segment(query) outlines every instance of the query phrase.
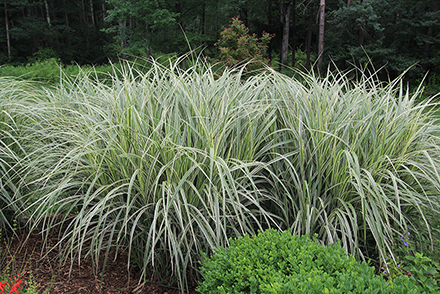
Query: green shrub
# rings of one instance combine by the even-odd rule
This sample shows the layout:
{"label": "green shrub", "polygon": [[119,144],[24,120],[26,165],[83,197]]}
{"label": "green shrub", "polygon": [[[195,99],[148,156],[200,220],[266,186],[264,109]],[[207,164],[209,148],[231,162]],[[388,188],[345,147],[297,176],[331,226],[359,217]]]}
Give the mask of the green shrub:
{"label": "green shrub", "polygon": [[381,276],[375,275],[374,268],[363,262],[356,261],[352,254],[348,256],[339,245],[322,246],[315,240],[309,239],[305,236],[300,237],[293,235],[286,231],[282,233],[270,229],[251,237],[247,236],[230,241],[230,248],[217,248],[214,255],[204,261],[201,269],[203,280],[197,289],[202,293],[419,293],[419,288],[413,280],[405,276],[400,277],[388,282]]}
{"label": "green shrub", "polygon": [[225,66],[232,67],[251,60],[255,61],[246,66],[247,69],[254,69],[263,67],[269,63],[269,59],[265,58],[267,47],[273,36],[268,33],[264,32],[260,40],[255,34],[250,35],[249,30],[237,17],[231,19],[231,26],[222,30],[220,40],[215,44],[218,48],[220,52],[220,60]]}

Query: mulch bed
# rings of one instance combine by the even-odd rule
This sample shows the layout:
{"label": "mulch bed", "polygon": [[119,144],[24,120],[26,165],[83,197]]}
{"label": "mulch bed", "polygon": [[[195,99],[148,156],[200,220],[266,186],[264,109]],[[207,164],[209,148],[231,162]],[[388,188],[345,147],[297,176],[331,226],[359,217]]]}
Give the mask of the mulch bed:
{"label": "mulch bed", "polygon": [[[91,258],[82,259],[80,263],[76,260],[60,263],[60,257],[58,247],[54,246],[59,240],[57,234],[50,234],[48,241],[48,246],[44,246],[41,235],[34,233],[30,234],[28,241],[24,242],[29,233],[22,231],[15,237],[7,242],[3,240],[0,244],[0,270],[5,270],[7,266],[12,274],[24,273],[23,282],[31,280],[38,285],[38,293],[76,293],[80,294],[91,293],[130,293],[177,294],[181,292],[175,288],[163,286],[158,280],[152,278],[139,285],[140,274],[133,270],[127,272],[128,255],[124,252],[119,252],[114,260],[115,251],[111,253],[104,271],[102,274],[102,267],[105,254],[100,254],[99,269],[94,272]],[[193,289],[188,293],[193,294],[199,293]],[[46,248],[55,248],[48,252]]]}

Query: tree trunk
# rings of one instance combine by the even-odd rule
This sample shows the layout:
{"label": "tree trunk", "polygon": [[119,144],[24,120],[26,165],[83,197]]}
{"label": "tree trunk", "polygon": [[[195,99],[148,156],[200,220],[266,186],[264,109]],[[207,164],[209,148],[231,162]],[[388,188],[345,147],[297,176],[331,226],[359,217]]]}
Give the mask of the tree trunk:
{"label": "tree trunk", "polygon": [[[267,20],[270,28],[271,28],[275,27],[273,14],[272,5],[272,0],[266,2],[269,4],[267,6]],[[270,60],[272,60],[272,46],[271,42],[269,42],[267,52],[269,61]]]}
{"label": "tree trunk", "polygon": [[292,19],[292,28],[293,32],[292,37],[292,62],[291,64],[292,68],[295,66],[296,62],[296,55],[295,57],[296,51],[296,0],[293,0],[292,3],[293,10]]}
{"label": "tree trunk", "polygon": [[8,58],[12,57],[11,56],[11,49],[9,33],[9,23],[8,19],[7,6],[6,2],[4,2],[5,14],[5,18],[6,32],[7,48],[8,54]]}
{"label": "tree trunk", "polygon": [[351,2],[351,0],[347,0],[347,7],[350,6]]}
{"label": "tree trunk", "polygon": [[242,11],[243,17],[243,22],[247,28],[248,26],[249,28],[249,18],[250,12],[248,4],[248,1],[246,0],[245,3],[245,9],[244,7]]}
{"label": "tree trunk", "polygon": [[146,31],[147,39],[148,37],[146,44],[147,42],[146,49],[146,57],[148,61],[151,61],[151,56],[150,41],[149,41],[151,30],[150,32],[150,28],[148,22],[146,22],[146,27],[145,25]]}
{"label": "tree trunk", "polygon": [[[127,21],[126,20],[122,22],[119,22],[119,26],[120,32],[119,30],[120,38],[120,48],[122,53],[126,46],[126,25]],[[126,56],[123,52],[121,56],[123,58],[121,59],[126,59]]]}
{"label": "tree trunk", "polygon": [[46,13],[46,18],[49,28],[51,27],[51,22],[49,7],[47,0],[44,0],[45,7]]}
{"label": "tree trunk", "polygon": [[[65,24],[68,29],[70,27],[68,15],[67,10],[66,2],[67,1],[63,0],[63,6],[64,12]],[[68,31],[67,30],[66,37],[66,42],[69,48],[71,45],[70,32]]]}
{"label": "tree trunk", "polygon": [[[207,30],[206,12],[206,4],[207,3],[203,2],[202,7],[202,16],[201,27],[201,31],[203,36],[206,36]],[[203,40],[203,45],[206,46],[205,40]]]}
{"label": "tree trunk", "polygon": [[[425,55],[428,59],[429,58],[430,52],[430,47],[431,47],[429,42],[426,42],[425,45]],[[432,7],[432,12],[434,12],[434,13],[438,11],[440,5],[438,0],[435,0]],[[428,37],[432,37],[433,33],[433,27],[432,25],[428,27],[427,34]]]}
{"label": "tree trunk", "polygon": [[69,20],[67,12],[67,8],[65,0],[63,0],[63,4],[64,14],[66,27],[70,27],[69,22]]}
{"label": "tree trunk", "polygon": [[[358,41],[361,46],[365,45],[364,44],[365,39],[366,27],[367,22],[365,21],[363,21],[359,30],[359,37]],[[363,1],[361,0],[360,3],[361,4],[362,4],[368,1]]]}
{"label": "tree trunk", "polygon": [[[219,12],[219,1],[217,0],[215,2],[216,11],[215,18],[215,37],[216,43],[219,39],[219,16],[218,18]],[[216,51],[218,54],[219,50],[218,47],[216,46]]]}
{"label": "tree trunk", "polygon": [[313,19],[314,14],[313,13],[314,4],[314,0],[311,0],[309,9],[309,13],[308,30],[306,42],[306,62],[305,66],[308,71],[310,70],[311,66],[310,62],[311,50],[312,31]]}
{"label": "tree trunk", "polygon": [[84,0],[81,1],[82,7],[82,11],[83,21],[86,27],[86,31],[88,31],[88,24],[87,13],[86,6],[84,2]]}
{"label": "tree trunk", "polygon": [[86,50],[88,51],[90,47],[91,47],[90,42],[89,25],[87,15],[87,6],[85,2],[84,1],[86,0],[81,0],[82,14],[82,18],[80,18],[80,22],[82,22],[83,26],[86,44]]}
{"label": "tree trunk", "polygon": [[364,45],[365,38],[366,26],[366,21],[363,21],[361,25],[361,27],[359,31],[359,43],[361,46]]}
{"label": "tree trunk", "polygon": [[94,13],[93,0],[88,1],[90,2],[90,7],[91,17],[93,29],[94,33],[96,33],[96,25]]}
{"label": "tree trunk", "polygon": [[324,45],[324,39],[325,11],[325,0],[321,0],[320,2],[319,15],[319,29],[318,48],[318,56],[319,56],[317,65],[318,67],[318,72],[320,69],[321,65],[323,61]]}
{"label": "tree trunk", "polygon": [[283,32],[281,48],[281,54],[280,71],[284,71],[284,63],[286,62],[288,55],[289,34],[290,22],[290,14],[292,3],[293,2],[284,3],[284,1],[281,1],[280,6],[280,11],[281,21],[283,25]]}
{"label": "tree trunk", "polygon": [[101,10],[102,8],[102,19],[105,23],[106,12],[105,3],[102,3]]}

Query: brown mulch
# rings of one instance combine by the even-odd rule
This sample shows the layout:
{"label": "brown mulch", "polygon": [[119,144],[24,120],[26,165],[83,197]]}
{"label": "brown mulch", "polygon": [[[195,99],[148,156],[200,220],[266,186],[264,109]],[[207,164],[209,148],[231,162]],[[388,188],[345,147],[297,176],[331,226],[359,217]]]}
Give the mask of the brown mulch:
{"label": "brown mulch", "polygon": [[[29,239],[25,243],[24,241],[29,234],[24,231],[8,241],[3,239],[0,243],[0,271],[4,270],[14,274],[24,273],[23,279],[24,283],[29,280],[38,286],[38,293],[76,293],[80,294],[93,293],[130,293],[139,294],[143,293],[164,294],[176,294],[181,293],[178,289],[161,285],[158,279],[151,279],[139,284],[140,274],[134,270],[127,272],[127,264],[128,258],[126,252],[118,252],[116,260],[113,258],[116,252],[111,252],[104,271],[102,274],[102,267],[105,254],[100,254],[99,269],[94,272],[91,258],[83,259],[80,263],[76,260],[60,263],[59,247],[53,245],[57,244],[58,240],[57,234],[51,234],[48,240],[48,246],[44,246],[41,235],[34,233],[30,234]],[[191,289],[189,294],[197,294],[195,290]],[[46,248],[55,248],[48,252]]]}

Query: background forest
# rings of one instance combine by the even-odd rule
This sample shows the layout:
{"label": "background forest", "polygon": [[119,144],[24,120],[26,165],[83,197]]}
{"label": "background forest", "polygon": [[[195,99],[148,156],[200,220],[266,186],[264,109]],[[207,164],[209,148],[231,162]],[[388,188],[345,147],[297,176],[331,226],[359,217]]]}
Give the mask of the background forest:
{"label": "background forest", "polygon": [[440,0],[434,0],[229,0],[158,0],[154,1],[136,0],[3,0],[3,11],[0,15],[3,28],[0,32],[0,64],[23,64],[55,57],[64,64],[102,64],[121,57],[138,56],[149,58],[171,53],[181,55],[193,48],[204,48],[204,55],[213,58],[218,57],[219,51],[214,45],[219,38],[222,28],[228,26],[232,17],[238,16],[249,29],[259,37],[264,31],[274,35],[268,47],[268,56],[279,70],[276,62],[307,69],[321,62],[323,67],[333,63],[341,70],[349,68],[354,64],[364,66],[369,58],[377,69],[385,65],[384,78],[393,78],[403,71],[416,64],[408,74],[410,80],[418,81],[429,71],[428,82],[438,84],[435,80],[440,80]]}

